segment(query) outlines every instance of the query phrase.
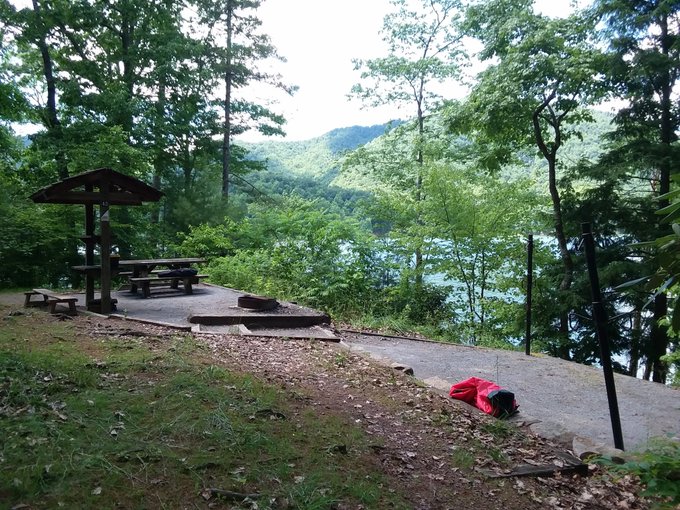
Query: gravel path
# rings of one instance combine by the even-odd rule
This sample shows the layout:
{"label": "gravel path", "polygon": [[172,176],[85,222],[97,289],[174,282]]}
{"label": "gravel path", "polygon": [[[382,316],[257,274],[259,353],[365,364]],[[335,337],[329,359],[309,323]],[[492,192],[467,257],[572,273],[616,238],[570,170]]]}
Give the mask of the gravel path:
{"label": "gravel path", "polygon": [[[516,419],[530,423],[538,434],[570,442],[575,436],[581,444],[614,446],[603,375],[600,369],[545,356],[536,355],[528,356],[518,352],[344,333],[342,338],[352,350],[366,351],[374,357],[411,366],[417,377],[445,391],[454,383],[473,376],[491,380],[515,393],[520,409]],[[627,450],[644,445],[650,437],[671,435],[680,438],[680,391],[659,384],[617,374],[615,379],[625,446]]]}

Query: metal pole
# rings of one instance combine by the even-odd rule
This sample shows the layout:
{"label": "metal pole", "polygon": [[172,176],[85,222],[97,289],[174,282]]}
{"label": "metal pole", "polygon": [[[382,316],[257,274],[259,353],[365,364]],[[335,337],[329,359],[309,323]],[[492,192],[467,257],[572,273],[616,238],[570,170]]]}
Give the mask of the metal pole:
{"label": "metal pole", "polygon": [[584,222],[582,226],[582,237],[585,245],[586,259],[591,287],[593,315],[600,347],[602,367],[604,374],[606,388],[615,447],[624,451],[623,438],[613,371],[611,361],[611,352],[606,329],[607,319],[601,296],[599,280],[595,258],[595,246],[590,223]]}
{"label": "metal pole", "polygon": [[530,357],[531,351],[531,337],[532,315],[532,297],[533,275],[533,234],[528,234],[527,251],[527,271],[526,286],[527,284],[526,293],[526,321],[525,344],[525,354]]}

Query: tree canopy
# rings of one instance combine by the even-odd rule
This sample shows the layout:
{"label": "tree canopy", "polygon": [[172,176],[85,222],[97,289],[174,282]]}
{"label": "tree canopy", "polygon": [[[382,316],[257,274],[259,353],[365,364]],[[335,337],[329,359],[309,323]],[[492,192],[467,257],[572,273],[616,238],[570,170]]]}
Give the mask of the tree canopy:
{"label": "tree canopy", "polygon": [[[579,235],[581,222],[592,222],[598,245],[598,262],[617,370],[664,383],[678,363],[676,334],[679,328],[677,237],[680,108],[678,100],[680,1],[598,0],[561,18],[538,13],[532,0],[391,0],[382,27],[384,54],[355,62],[358,83],[348,93],[366,107],[398,103],[408,115],[405,120],[379,126],[343,128],[303,142],[238,143],[238,136],[252,129],[271,136],[284,135],[285,119],[270,105],[252,99],[249,83],[294,93],[286,78],[267,71],[268,63],[282,58],[258,19],[259,0],[193,0],[186,2],[130,0],[33,0],[18,10],[10,0],[0,0],[0,238],[0,284],[6,287],[40,285],[79,287],[70,266],[82,262],[82,217],[74,208],[31,204],[25,199],[37,188],[90,168],[108,166],[162,188],[166,197],[156,205],[112,211],[116,247],[124,258],[182,254],[209,256],[212,281],[326,308],[345,320],[401,331],[413,329],[451,341],[516,348],[523,342],[525,235],[536,233],[534,349],[584,363],[600,362]],[[465,97],[456,97],[466,70],[475,57],[483,64]],[[39,124],[40,129],[26,138],[14,131],[23,123]],[[608,102],[616,106],[611,116],[595,110]]]}

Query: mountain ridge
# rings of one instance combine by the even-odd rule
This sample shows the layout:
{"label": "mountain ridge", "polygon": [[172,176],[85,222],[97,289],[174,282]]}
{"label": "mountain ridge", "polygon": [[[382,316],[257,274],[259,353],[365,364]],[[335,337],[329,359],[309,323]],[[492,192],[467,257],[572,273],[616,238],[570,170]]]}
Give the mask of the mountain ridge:
{"label": "mountain ridge", "polygon": [[297,141],[274,140],[259,142],[241,142],[240,145],[249,151],[249,159],[266,161],[269,172],[288,174],[324,179],[330,171],[337,174],[337,161],[345,153],[355,149],[381,136],[400,121],[391,121],[387,123],[365,126],[356,125],[347,127],[336,128],[319,136],[305,140]]}

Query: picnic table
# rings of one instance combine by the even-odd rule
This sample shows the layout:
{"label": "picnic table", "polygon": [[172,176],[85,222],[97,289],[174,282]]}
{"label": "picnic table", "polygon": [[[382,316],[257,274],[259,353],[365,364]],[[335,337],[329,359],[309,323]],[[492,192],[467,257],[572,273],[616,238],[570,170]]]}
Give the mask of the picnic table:
{"label": "picnic table", "polygon": [[141,287],[145,298],[150,296],[151,283],[162,282],[166,282],[170,283],[171,288],[177,288],[180,281],[183,285],[183,289],[186,294],[191,294],[193,291],[192,283],[199,283],[201,278],[205,278],[208,276],[199,274],[191,275],[165,275],[154,273],[157,267],[164,267],[169,270],[173,270],[187,268],[195,264],[201,264],[207,261],[202,258],[163,258],[159,259],[120,260],[118,264],[118,274],[127,275],[130,283],[130,291],[135,294],[140,286]]}

